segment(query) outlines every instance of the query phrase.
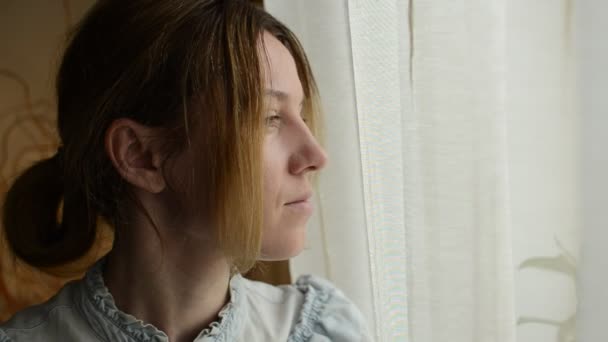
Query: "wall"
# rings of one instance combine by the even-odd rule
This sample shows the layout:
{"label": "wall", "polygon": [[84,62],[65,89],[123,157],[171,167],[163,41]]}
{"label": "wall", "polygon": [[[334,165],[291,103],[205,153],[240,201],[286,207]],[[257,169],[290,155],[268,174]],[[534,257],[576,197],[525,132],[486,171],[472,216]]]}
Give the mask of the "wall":
{"label": "wall", "polygon": [[582,168],[581,181],[583,185],[584,220],[583,245],[579,278],[580,310],[578,329],[579,341],[583,342],[608,341],[606,322],[608,315],[608,201],[608,129],[608,41],[606,40],[608,3],[600,0],[577,0],[578,35],[579,41],[578,50],[580,61],[580,74],[579,81],[581,93],[581,103],[583,122],[581,129],[582,139]]}
{"label": "wall", "polygon": [[[86,10],[94,2],[90,0],[39,1],[34,0],[0,0],[0,194],[4,193],[16,175],[27,166],[39,159],[53,154],[58,146],[55,124],[55,105],[53,87],[54,76],[67,30]],[[82,275],[83,263],[77,263],[64,268],[62,276],[53,276],[30,268],[11,257],[6,246],[2,244],[0,251],[0,321],[7,319],[13,311],[44,300],[53,294],[65,281]],[[97,245],[91,257],[108,249],[107,238],[103,245]],[[85,263],[90,263],[91,259],[86,258]]]}

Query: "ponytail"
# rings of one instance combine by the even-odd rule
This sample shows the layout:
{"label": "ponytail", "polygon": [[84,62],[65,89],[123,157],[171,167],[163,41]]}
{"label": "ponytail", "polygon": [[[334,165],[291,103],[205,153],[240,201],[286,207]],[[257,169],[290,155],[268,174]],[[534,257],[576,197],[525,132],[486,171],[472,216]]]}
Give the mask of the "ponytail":
{"label": "ponytail", "polygon": [[[6,195],[2,213],[3,225],[8,246],[16,256],[32,266],[42,268],[57,266],[74,261],[86,254],[93,244],[96,237],[96,215],[90,206],[86,194],[76,186],[65,181],[62,166],[63,153],[61,148],[56,155],[48,159],[41,160],[28,169],[16,179]],[[58,213],[63,200],[63,218],[59,220]]]}

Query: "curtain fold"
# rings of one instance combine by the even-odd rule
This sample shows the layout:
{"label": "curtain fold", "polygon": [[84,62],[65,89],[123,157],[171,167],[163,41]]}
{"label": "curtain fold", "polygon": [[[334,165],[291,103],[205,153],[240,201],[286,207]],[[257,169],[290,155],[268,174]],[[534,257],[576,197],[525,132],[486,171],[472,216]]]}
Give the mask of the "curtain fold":
{"label": "curtain fold", "polygon": [[337,1],[310,0],[305,2],[264,1],[266,9],[288,25],[298,36],[305,48],[311,62],[322,97],[325,114],[326,134],[325,138],[326,148],[330,157],[329,164],[321,174],[316,201],[316,209],[309,226],[308,244],[302,254],[291,261],[292,279],[303,273],[317,274],[332,280],[359,306],[366,317],[371,330],[376,332],[376,302],[373,297],[377,294],[372,286],[372,270],[366,224],[363,178],[359,145],[359,126],[356,114],[356,103],[348,10],[345,2]]}
{"label": "curtain fold", "polygon": [[409,26],[407,20],[400,20],[409,15],[409,3],[404,1],[367,2],[355,1],[348,3],[349,28],[356,102],[356,116],[358,121],[360,164],[363,180],[363,197],[365,205],[366,226],[371,270],[376,333],[377,338],[382,341],[406,340],[408,335],[407,312],[407,262],[405,210],[408,193],[404,191],[406,177],[404,159],[408,157],[403,149],[405,145],[403,127],[407,127],[406,117],[413,109],[410,68]]}
{"label": "curtain fold", "polygon": [[[361,297],[352,283],[332,274],[335,281],[359,303],[373,303],[363,307],[379,340],[446,341],[512,341],[514,336],[513,273],[508,216],[505,115],[505,4],[502,0],[481,3],[425,2],[389,1],[381,2],[352,1],[328,8],[326,4],[313,3],[266,1],[267,9],[283,20],[299,34],[314,64],[328,116],[328,146],[330,158],[337,154],[339,159],[322,176],[321,195],[333,201],[320,203],[324,219],[311,224],[312,231],[324,228],[326,240],[317,240],[311,235],[311,248],[332,269],[342,269],[347,265],[363,265],[356,268],[349,267],[346,280],[358,276],[370,291]],[[334,202],[355,203],[364,211],[344,220],[345,210],[335,210]],[[294,270],[300,272],[316,271],[306,253],[294,262]],[[345,124],[331,125],[337,117],[356,122],[357,134],[345,134]],[[343,58],[340,66],[330,53],[344,43],[351,59]],[[354,93],[346,108],[343,94],[330,93],[349,86],[353,81]],[[348,260],[336,259],[333,254],[352,255]],[[336,238],[327,237],[330,231],[344,232]],[[368,277],[359,274],[368,264]],[[352,183],[344,183],[344,177],[353,179]],[[354,155],[348,160],[342,159],[345,154]],[[353,196],[343,196],[348,190]]]}
{"label": "curtain fold", "polygon": [[505,29],[506,1],[435,1],[414,1],[413,16],[413,95],[416,111],[405,119],[409,128],[403,132],[417,158],[409,161],[407,168],[413,172],[403,175],[411,185],[405,205],[413,205],[412,215],[422,217],[408,226],[410,265],[410,325],[412,341],[515,341],[512,251],[509,215],[509,196],[507,166],[506,115],[505,94],[506,86]]}
{"label": "curtain fold", "polygon": [[437,342],[442,341],[572,341],[576,301],[573,285],[580,225],[576,155],[578,119],[572,69],[571,2],[486,0],[294,1],[266,0],[266,8],[286,23],[301,38],[315,70],[327,116],[327,146],[331,162],[321,178],[319,213],[311,223],[308,249],[291,263],[294,273],[321,273],[337,283],[362,308],[379,341]]}

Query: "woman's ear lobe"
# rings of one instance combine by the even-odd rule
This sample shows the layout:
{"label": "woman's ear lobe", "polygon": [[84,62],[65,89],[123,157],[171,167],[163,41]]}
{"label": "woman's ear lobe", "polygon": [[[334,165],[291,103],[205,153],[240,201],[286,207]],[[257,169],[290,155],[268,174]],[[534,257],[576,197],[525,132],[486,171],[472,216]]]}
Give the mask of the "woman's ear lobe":
{"label": "woman's ear lobe", "polygon": [[165,189],[166,184],[162,168],[162,157],[159,150],[158,145],[154,143],[159,134],[158,130],[140,124],[132,120],[124,118],[120,118],[112,122],[105,135],[105,149],[108,156],[114,167],[121,177],[134,186],[151,193],[159,193]]}

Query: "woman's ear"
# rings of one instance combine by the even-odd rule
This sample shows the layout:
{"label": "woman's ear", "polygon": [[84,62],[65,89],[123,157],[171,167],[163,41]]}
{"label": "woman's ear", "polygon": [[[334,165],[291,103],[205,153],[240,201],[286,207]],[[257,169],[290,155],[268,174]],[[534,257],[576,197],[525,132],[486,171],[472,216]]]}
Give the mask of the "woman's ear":
{"label": "woman's ear", "polygon": [[138,123],[130,119],[121,118],[112,122],[105,134],[105,149],[108,156],[118,173],[129,183],[143,190],[153,193],[158,193],[164,190],[166,186],[166,182],[162,170],[162,156],[159,150],[160,145],[156,138],[160,136],[159,129],[146,126]]}

